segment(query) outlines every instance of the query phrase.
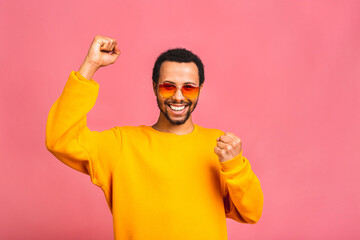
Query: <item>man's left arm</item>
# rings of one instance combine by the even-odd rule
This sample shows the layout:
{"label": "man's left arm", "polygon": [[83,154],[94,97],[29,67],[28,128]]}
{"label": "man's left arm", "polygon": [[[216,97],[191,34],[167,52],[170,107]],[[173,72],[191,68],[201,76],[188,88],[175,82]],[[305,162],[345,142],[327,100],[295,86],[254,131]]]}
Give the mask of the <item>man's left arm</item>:
{"label": "man's left arm", "polygon": [[242,143],[241,139],[232,133],[226,133],[217,139],[217,145],[214,150],[219,158],[221,169],[221,176],[225,184],[224,197],[223,195],[226,217],[227,217],[243,223],[257,223],[261,216],[263,207],[263,193],[260,184],[260,182],[252,170],[248,159],[243,156]]}

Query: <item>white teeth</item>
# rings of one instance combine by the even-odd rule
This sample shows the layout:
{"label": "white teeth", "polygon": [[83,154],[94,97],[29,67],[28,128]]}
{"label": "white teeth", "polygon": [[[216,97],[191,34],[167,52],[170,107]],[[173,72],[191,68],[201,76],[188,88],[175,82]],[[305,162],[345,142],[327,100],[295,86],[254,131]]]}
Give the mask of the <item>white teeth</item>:
{"label": "white teeth", "polygon": [[170,107],[172,110],[179,111],[183,110],[185,107],[185,105],[180,107],[174,106],[175,105],[170,105]]}

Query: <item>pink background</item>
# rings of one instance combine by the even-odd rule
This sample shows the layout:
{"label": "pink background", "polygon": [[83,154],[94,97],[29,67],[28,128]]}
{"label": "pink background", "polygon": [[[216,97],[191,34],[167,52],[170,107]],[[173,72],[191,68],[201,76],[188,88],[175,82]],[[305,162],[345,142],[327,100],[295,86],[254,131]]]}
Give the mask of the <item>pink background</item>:
{"label": "pink background", "polygon": [[89,177],[66,166],[50,154],[45,147],[45,130],[47,115],[51,106],[61,93],[70,72],[79,68],[95,35],[99,34],[117,39],[122,54],[114,65],[100,69],[93,77],[100,85],[100,92],[96,105],[88,115],[89,129],[100,131],[114,126],[152,124],[156,122],[159,112],[151,87],[151,72],[154,61],[160,52],[172,47],[185,47],[192,50],[202,58],[205,66],[205,84],[192,120],[199,125],[233,132],[243,140],[244,153],[261,182],[264,194],[263,218],[255,225],[241,224],[227,218],[229,239],[360,239],[358,218],[360,210],[359,171],[360,115],[359,111],[360,81],[360,1],[352,1],[270,1],[266,0],[246,1],[158,1],[68,1],[4,1],[0,1],[0,57],[1,75],[0,98],[0,158],[1,164],[0,185],[0,239],[113,239],[112,218],[101,189],[92,184]]}

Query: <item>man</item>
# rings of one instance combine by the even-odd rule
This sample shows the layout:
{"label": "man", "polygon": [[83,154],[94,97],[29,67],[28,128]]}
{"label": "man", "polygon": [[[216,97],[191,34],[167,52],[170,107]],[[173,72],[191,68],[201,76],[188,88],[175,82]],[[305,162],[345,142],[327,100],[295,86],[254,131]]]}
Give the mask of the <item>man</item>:
{"label": "man", "polygon": [[185,49],[171,49],[159,56],[153,69],[153,89],[160,111],[158,121],[152,126],[122,126],[99,132],[89,130],[86,123],[86,114],[94,107],[100,85],[92,79],[93,74],[101,67],[109,65],[115,62],[120,53],[115,39],[98,35],[94,39],[83,63],[77,72],[72,71],[61,95],[52,106],[48,118],[46,129],[46,147],[55,156],[64,163],[73,168],[90,176],[91,181],[102,189],[113,217],[115,239],[133,239],[137,240],[148,239],[202,239],[210,240],[227,239],[226,217],[242,223],[256,223],[262,214],[263,196],[259,180],[251,169],[249,162],[243,155],[241,138],[232,133],[226,133],[217,129],[204,128],[192,122],[191,114],[195,109],[204,80],[204,70],[201,60],[193,53]]}

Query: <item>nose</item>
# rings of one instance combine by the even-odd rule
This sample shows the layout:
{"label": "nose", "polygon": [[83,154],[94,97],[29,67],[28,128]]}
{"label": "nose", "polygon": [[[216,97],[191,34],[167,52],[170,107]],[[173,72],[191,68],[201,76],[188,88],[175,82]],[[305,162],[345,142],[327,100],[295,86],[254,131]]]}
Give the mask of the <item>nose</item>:
{"label": "nose", "polygon": [[177,100],[182,101],[180,100],[185,100],[185,98],[182,93],[181,91],[181,87],[177,87],[177,89],[173,97],[176,101]]}

